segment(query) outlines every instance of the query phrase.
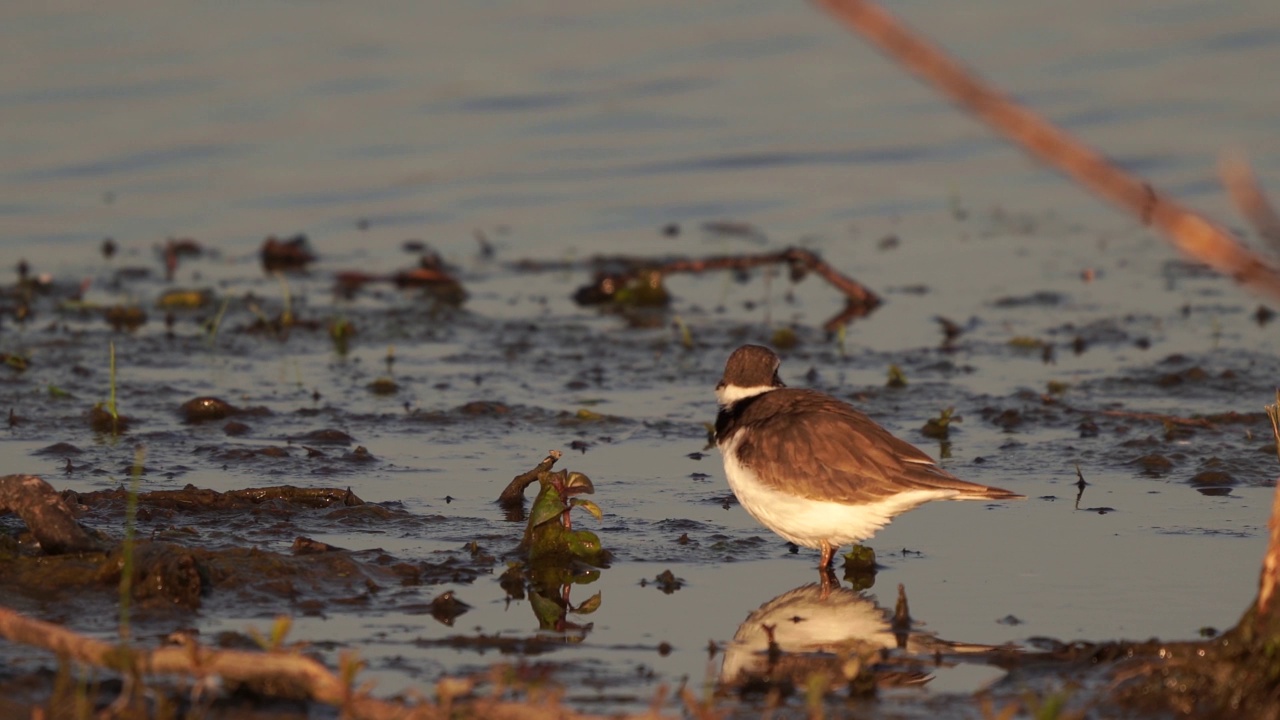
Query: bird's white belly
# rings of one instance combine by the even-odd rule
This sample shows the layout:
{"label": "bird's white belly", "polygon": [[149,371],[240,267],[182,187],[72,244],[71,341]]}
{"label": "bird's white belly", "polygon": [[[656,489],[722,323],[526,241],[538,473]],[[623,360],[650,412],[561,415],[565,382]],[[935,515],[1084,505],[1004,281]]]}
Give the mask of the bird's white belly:
{"label": "bird's white belly", "polygon": [[758,521],[785,539],[800,546],[819,548],[824,540],[834,546],[859,542],[871,537],[895,516],[931,500],[954,497],[958,492],[946,490],[916,490],[904,492],[876,502],[853,505],[807,498],[782,492],[760,482],[753,471],[737,462],[734,452],[739,437],[734,437],[721,446],[727,482],[742,506]]}

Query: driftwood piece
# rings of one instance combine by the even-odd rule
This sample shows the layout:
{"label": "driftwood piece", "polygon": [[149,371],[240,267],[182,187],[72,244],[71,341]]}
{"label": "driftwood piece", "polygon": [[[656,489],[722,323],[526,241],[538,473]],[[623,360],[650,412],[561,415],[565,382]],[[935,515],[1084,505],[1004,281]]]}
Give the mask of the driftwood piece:
{"label": "driftwood piece", "polygon": [[34,475],[7,475],[0,478],[0,511],[13,512],[20,517],[46,553],[53,554],[99,551],[106,546],[78,523],[72,510],[59,494],[45,481]]}
{"label": "driftwood piece", "polygon": [[[580,287],[574,295],[574,300],[583,305],[605,305],[616,302],[618,289],[640,283],[650,275],[659,279],[671,275],[685,273],[699,274],[716,270],[747,271],[758,267],[784,265],[788,267],[793,282],[798,282],[811,273],[820,277],[845,297],[845,308],[823,324],[824,330],[831,332],[857,318],[868,315],[882,303],[881,298],[868,288],[835,268],[813,252],[803,248],[792,247],[778,251],[763,253],[709,256],[702,258],[651,258],[632,256],[597,256],[583,262],[546,262],[522,261],[514,265],[520,271],[541,271],[576,268],[584,265],[596,269],[597,273],[591,284]],[[667,297],[662,292],[660,301],[647,304],[666,305]]]}
{"label": "driftwood piece", "polygon": [[845,296],[849,303],[863,306],[869,311],[880,304],[880,298],[864,286],[840,272],[809,250],[793,247],[778,252],[753,255],[717,256],[700,259],[686,259],[669,261],[658,266],[657,270],[663,274],[684,273],[701,273],[709,270],[724,269],[748,269],[763,265],[786,264],[791,267],[793,279],[801,279],[806,272],[816,273]]}
{"label": "driftwood piece", "polygon": [[792,279],[797,282],[810,272],[816,274],[846,297],[846,308],[822,324],[825,331],[832,332],[857,318],[866,316],[881,304],[880,296],[856,281],[840,272],[812,252],[801,248],[789,248],[779,252],[754,255],[724,256],[685,260],[675,260],[660,265],[658,270],[664,274],[685,273],[698,273],[718,269],[747,269],[764,265],[786,264],[790,267]]}
{"label": "driftwood piece", "polygon": [[504,508],[520,508],[523,502],[525,489],[530,485],[536,482],[541,474],[549,471],[563,454],[557,450],[551,450],[545,458],[533,469],[515,477],[502,492],[497,500],[498,504]]}
{"label": "driftwood piece", "polygon": [[[1231,233],[1155,189],[1150,184],[1124,170],[1071,135],[987,85],[938,48],[916,34],[888,12],[868,0],[818,0],[835,17],[877,47],[1036,158],[1058,169],[1091,191],[1134,215],[1144,224],[1159,228],[1173,246],[1191,258],[1207,265],[1262,294],[1280,300],[1280,272],[1267,259],[1240,243]],[[1270,223],[1256,198],[1243,203],[1245,214],[1261,228]]]}

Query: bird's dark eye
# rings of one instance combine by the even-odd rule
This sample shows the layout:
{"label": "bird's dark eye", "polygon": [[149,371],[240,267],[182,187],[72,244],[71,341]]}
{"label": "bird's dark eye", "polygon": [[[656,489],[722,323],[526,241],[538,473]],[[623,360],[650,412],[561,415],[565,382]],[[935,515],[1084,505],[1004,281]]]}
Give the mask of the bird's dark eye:
{"label": "bird's dark eye", "polygon": [[716,390],[720,390],[725,388],[727,384],[723,381],[722,381],[717,384],[716,389]]}

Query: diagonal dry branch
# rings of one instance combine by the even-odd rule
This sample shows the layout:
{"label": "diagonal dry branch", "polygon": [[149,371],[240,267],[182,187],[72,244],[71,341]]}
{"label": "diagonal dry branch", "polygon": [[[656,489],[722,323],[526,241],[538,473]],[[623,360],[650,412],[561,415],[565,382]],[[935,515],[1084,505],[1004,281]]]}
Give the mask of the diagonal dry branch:
{"label": "diagonal dry branch", "polygon": [[0,607],[0,636],[12,642],[46,649],[62,657],[95,667],[106,668],[127,674],[139,672],[145,676],[174,674],[192,677],[218,677],[231,681],[271,681],[302,689],[309,698],[344,708],[354,717],[375,719],[405,717],[409,714],[403,706],[358,695],[321,664],[304,656],[280,652],[266,653],[211,649],[197,646],[152,649],[126,648],[84,636],[62,626],[26,617],[8,608]]}
{"label": "diagonal dry branch", "polygon": [[[1240,243],[1226,231],[1123,170],[1070,135],[981,82],[938,49],[910,32],[901,22],[868,0],[817,0],[834,16],[1036,157],[1058,169],[1094,192],[1161,230],[1179,251],[1272,298],[1280,298],[1280,274],[1267,260]],[[1273,494],[1267,550],[1263,562],[1257,597],[1240,622],[1216,641],[1186,644],[1186,656],[1170,664],[1175,652],[1162,644],[1159,662],[1146,662],[1131,676],[1150,678],[1152,682],[1134,686],[1148,703],[1156,693],[1177,713],[1217,716],[1280,718],[1276,700],[1280,695],[1280,665],[1276,651],[1280,630],[1280,503],[1280,483]],[[1219,166],[1224,182],[1240,210],[1262,237],[1275,245],[1280,237],[1280,215],[1266,197],[1243,159],[1227,157]]]}
{"label": "diagonal dry branch", "polygon": [[1259,235],[1270,243],[1273,249],[1280,248],[1280,216],[1265,195],[1246,158],[1238,153],[1224,153],[1219,162],[1219,173],[1230,195],[1243,215],[1252,224]]}
{"label": "diagonal dry branch", "polygon": [[[913,32],[895,17],[869,0],[816,0],[845,25],[860,34],[891,58],[895,59],[1035,157],[1066,174],[1095,193],[1162,231],[1174,246],[1188,256],[1215,269],[1258,292],[1280,300],[1280,272],[1268,260],[1240,243],[1226,230],[1160,192],[1141,179],[1124,171],[1099,153],[1029,109],[1020,106],[972,74],[938,48]],[[1243,213],[1263,231],[1269,224],[1266,213],[1255,209],[1269,206],[1258,190],[1254,200],[1242,204]]]}
{"label": "diagonal dry branch", "polygon": [[[319,662],[303,655],[286,651],[256,652],[216,649],[194,644],[153,649],[123,646],[90,638],[64,627],[25,616],[0,605],[0,637],[15,643],[44,649],[72,661],[147,679],[157,676],[216,677],[233,683],[256,682],[291,697],[299,696],[340,708],[343,717],[361,720],[450,720],[454,718],[484,718],[492,720],[603,720],[602,716],[581,714],[556,702],[517,702],[494,695],[470,697],[453,701],[452,696],[470,694],[472,681],[445,678],[436,685],[438,702],[425,701],[416,703],[377,699],[350,685]],[[662,720],[659,713],[626,716],[632,720]]]}

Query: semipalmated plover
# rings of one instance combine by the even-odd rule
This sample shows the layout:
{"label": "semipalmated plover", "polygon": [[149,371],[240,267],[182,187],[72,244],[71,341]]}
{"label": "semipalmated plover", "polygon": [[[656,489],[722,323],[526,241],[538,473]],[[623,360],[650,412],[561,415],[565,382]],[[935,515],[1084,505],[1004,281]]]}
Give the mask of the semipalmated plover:
{"label": "semipalmated plover", "polygon": [[828,569],[838,546],[867,539],[897,515],[934,499],[999,500],[1025,497],[1006,490],[963,481],[940,468],[929,455],[893,435],[849,404],[813,389],[786,388],[777,375],[780,359],[768,347],[745,345],[732,352],[716,390],[719,407],[715,431],[729,485],[744,508],[761,523],[793,544],[821,550],[820,569]]}

